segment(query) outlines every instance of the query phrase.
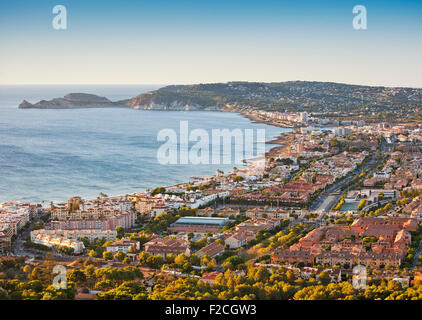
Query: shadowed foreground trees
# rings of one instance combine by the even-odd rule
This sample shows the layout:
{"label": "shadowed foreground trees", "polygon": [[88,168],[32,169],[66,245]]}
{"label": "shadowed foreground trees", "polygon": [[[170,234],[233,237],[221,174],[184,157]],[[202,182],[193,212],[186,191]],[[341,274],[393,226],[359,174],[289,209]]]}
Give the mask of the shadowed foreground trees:
{"label": "shadowed foreground trees", "polygon": [[[233,299],[252,300],[250,299],[269,300],[291,299],[298,300],[374,300],[378,299],[387,300],[411,300],[422,299],[422,283],[417,281],[410,287],[403,286],[397,281],[376,280],[369,282],[366,290],[356,290],[350,282],[329,283],[330,277],[327,272],[305,279],[301,278],[297,272],[282,268],[268,270],[262,266],[256,267],[246,264],[241,272],[229,269],[216,277],[213,286],[197,277],[190,277],[178,278],[174,276],[157,272],[152,272],[145,278],[139,267],[135,266],[101,268],[93,263],[67,271],[67,289],[55,289],[52,285],[53,276],[51,263],[47,262],[36,266],[26,265],[23,260],[13,259],[0,262],[0,299],[8,300],[75,299],[76,288],[85,288],[101,291],[94,298],[104,300],[139,300],[150,299],[154,300],[171,299],[219,299],[224,300]],[[189,263],[188,257],[180,255],[167,261],[184,265]],[[244,262],[231,259],[232,264]]]}

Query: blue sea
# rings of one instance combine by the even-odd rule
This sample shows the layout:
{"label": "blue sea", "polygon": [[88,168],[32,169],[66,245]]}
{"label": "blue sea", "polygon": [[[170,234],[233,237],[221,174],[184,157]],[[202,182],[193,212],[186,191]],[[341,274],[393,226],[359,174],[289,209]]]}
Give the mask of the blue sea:
{"label": "blue sea", "polygon": [[102,192],[112,196],[144,191],[145,189],[191,181],[191,176],[204,176],[214,174],[218,168],[227,172],[233,169],[234,164],[206,165],[161,165],[157,159],[157,150],[164,143],[156,141],[159,130],[169,128],[179,132],[180,121],[185,120],[189,121],[189,129],[202,128],[209,132],[213,129],[251,129],[265,128],[267,141],[288,129],[253,123],[239,114],[218,112],[193,111],[189,112],[173,111],[145,111],[119,108],[103,109],[41,110],[32,109],[24,110],[16,108],[23,99],[32,103],[63,96],[68,93],[75,92],[91,93],[107,97],[113,101],[132,97],[145,92],[159,88],[161,86],[78,86],[64,85],[62,86],[0,86],[0,202],[17,200],[36,202],[62,201],[77,195],[86,198],[95,198]]}

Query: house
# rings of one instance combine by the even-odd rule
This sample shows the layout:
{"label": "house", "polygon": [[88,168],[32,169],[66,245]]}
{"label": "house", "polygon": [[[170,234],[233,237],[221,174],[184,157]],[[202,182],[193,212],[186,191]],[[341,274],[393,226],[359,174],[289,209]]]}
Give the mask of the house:
{"label": "house", "polygon": [[288,211],[280,209],[270,209],[266,208],[262,209],[258,208],[253,208],[255,209],[250,209],[246,211],[245,215],[249,218],[266,218],[266,217],[270,218],[281,219],[288,219],[290,218],[290,214]]}
{"label": "house", "polygon": [[404,249],[409,246],[411,245],[411,234],[407,231],[403,229],[404,230],[400,230],[397,234],[394,241],[394,246],[399,248]]}
{"label": "house", "polygon": [[250,219],[245,221],[237,225],[236,228],[237,231],[246,231],[257,232],[261,230],[270,230],[280,225],[280,219],[272,218],[252,218]]}
{"label": "house", "polygon": [[14,234],[13,229],[8,225],[4,225],[0,224],[0,253],[2,253],[10,250],[11,246],[12,237]]}
{"label": "house", "polygon": [[255,238],[255,234],[253,232],[243,231],[239,231],[234,233],[227,238],[225,240],[225,244],[231,249],[236,249],[241,247],[247,244],[247,243]]}
{"label": "house", "polygon": [[299,240],[300,245],[304,247],[310,247],[315,244],[321,239],[323,235],[321,230],[315,229],[310,232],[304,237]]}
{"label": "house", "polygon": [[346,204],[347,203],[351,203],[358,202],[360,199],[360,193],[361,192],[353,190],[355,191],[349,191],[347,194],[347,195],[344,200]]}
{"label": "house", "polygon": [[190,256],[191,251],[190,250],[189,245],[186,241],[182,239],[166,238],[156,238],[144,244],[144,251],[145,251],[153,255],[161,255],[164,259],[170,254],[176,256],[183,253],[187,256]]}
{"label": "house", "polygon": [[140,249],[140,245],[139,241],[135,241],[125,238],[123,238],[107,246],[106,250],[108,251],[115,252],[121,251],[122,252],[127,253],[130,251],[139,251]]}
{"label": "house", "polygon": [[200,279],[202,281],[209,283],[210,285],[214,284],[216,277],[223,273],[216,271],[208,273],[204,273]]}
{"label": "house", "polygon": [[302,251],[280,250],[276,250],[271,256],[271,261],[274,263],[281,262],[296,263],[313,264],[314,262],[314,258],[312,254],[306,251]]}
{"label": "house", "polygon": [[225,246],[219,242],[217,241],[215,241],[210,244],[197,251],[196,254],[197,255],[201,258],[206,255],[207,255],[211,258],[218,256],[224,252],[225,248]]}
{"label": "house", "polygon": [[149,211],[149,216],[150,218],[154,218],[157,216],[162,214],[166,212],[169,212],[170,208],[164,204],[155,204],[151,209],[150,213]]}

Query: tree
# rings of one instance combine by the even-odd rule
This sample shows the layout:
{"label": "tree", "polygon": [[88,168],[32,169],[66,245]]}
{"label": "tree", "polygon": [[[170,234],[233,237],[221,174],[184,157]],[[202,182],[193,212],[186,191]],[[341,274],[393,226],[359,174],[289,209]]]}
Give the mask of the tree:
{"label": "tree", "polygon": [[201,263],[201,259],[197,256],[199,255],[193,254],[189,257],[189,259],[190,263],[195,266],[199,266]]}
{"label": "tree", "polygon": [[146,263],[149,267],[154,268],[158,268],[164,264],[164,259],[158,254],[156,255],[150,256],[146,259]]}
{"label": "tree", "polygon": [[28,275],[31,273],[32,269],[30,265],[26,265],[23,269],[24,272]]}
{"label": "tree", "polygon": [[166,259],[166,263],[170,264],[174,263],[175,259],[175,257],[173,253],[171,253],[167,255]]}
{"label": "tree", "polygon": [[231,262],[226,260],[222,265],[222,266],[225,271],[229,270],[233,270],[235,269],[232,263]]}
{"label": "tree", "polygon": [[145,265],[147,261],[147,260],[150,256],[151,255],[147,252],[143,251],[144,252],[141,252],[138,256],[139,263],[142,265]]}
{"label": "tree", "polygon": [[90,277],[92,277],[95,273],[95,267],[92,265],[90,265],[86,267],[85,270],[85,274]]}
{"label": "tree", "polygon": [[180,254],[176,257],[174,263],[180,266],[181,266],[187,262],[188,262],[186,255],[183,253]]}
{"label": "tree", "polygon": [[109,280],[103,280],[98,282],[97,282],[94,287],[95,290],[98,290],[103,291],[112,289],[114,286],[114,285],[113,281]]}
{"label": "tree", "polygon": [[116,229],[117,234],[117,238],[120,239],[124,236],[124,230],[122,226],[116,226],[115,231]]}
{"label": "tree", "polygon": [[119,251],[115,254],[114,258],[120,261],[122,261],[126,258],[126,254],[124,253],[125,252]]}
{"label": "tree", "polygon": [[67,277],[68,281],[70,281],[76,283],[78,286],[85,282],[86,282],[86,277],[85,273],[79,270],[75,269],[68,272]]}
{"label": "tree", "polygon": [[89,252],[89,256],[92,257],[97,257],[98,256],[96,251],[94,250],[90,250]]}
{"label": "tree", "polygon": [[112,252],[108,251],[104,251],[103,254],[103,259],[110,260],[114,259],[113,258],[113,256]]}
{"label": "tree", "polygon": [[319,274],[318,278],[321,282],[322,284],[326,286],[327,285],[331,282],[331,278],[329,272],[330,271],[325,270],[323,271]]}
{"label": "tree", "polygon": [[37,222],[33,225],[32,229],[33,231],[36,230],[42,229],[44,228],[44,224],[41,222]]}
{"label": "tree", "polygon": [[236,176],[233,180],[235,182],[240,182],[244,180],[244,177],[240,176]]}
{"label": "tree", "polygon": [[167,190],[163,187],[160,187],[153,189],[151,192],[152,195],[154,196],[158,194],[164,194],[166,191]]}
{"label": "tree", "polygon": [[254,279],[257,282],[263,282],[267,280],[269,276],[267,269],[261,266],[259,266],[255,274]]}
{"label": "tree", "polygon": [[205,266],[210,262],[210,258],[209,255],[205,254],[202,258],[200,262],[202,264],[200,265],[205,265]]}

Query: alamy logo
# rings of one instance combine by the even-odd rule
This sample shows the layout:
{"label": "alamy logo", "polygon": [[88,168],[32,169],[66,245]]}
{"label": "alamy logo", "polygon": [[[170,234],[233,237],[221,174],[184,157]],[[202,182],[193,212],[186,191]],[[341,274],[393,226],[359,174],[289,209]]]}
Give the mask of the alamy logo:
{"label": "alamy logo", "polygon": [[52,13],[56,15],[52,21],[52,25],[55,30],[67,30],[67,10],[65,6],[61,5],[57,5],[53,8]]}
{"label": "alamy logo", "polygon": [[353,14],[357,15],[353,18],[353,28],[356,30],[366,30],[367,28],[367,10],[365,6],[361,5],[356,5],[353,9]]}
{"label": "alamy logo", "polygon": [[160,130],[157,136],[157,141],[165,143],[158,148],[157,159],[159,163],[164,165],[173,164],[240,164],[246,159],[265,156],[265,129],[247,129],[243,130],[239,129],[212,129],[211,136],[207,130],[203,129],[195,129],[189,132],[189,125],[188,121],[180,121],[179,135],[174,129],[164,129]]}
{"label": "alamy logo", "polygon": [[367,281],[367,272],[366,267],[361,265],[358,265],[353,268],[353,273],[352,284],[354,288],[358,290],[360,289],[364,290],[366,289]]}
{"label": "alamy logo", "polygon": [[54,289],[58,290],[63,289],[67,289],[67,271],[65,266],[60,265],[56,265],[53,269],[53,273],[56,274],[56,275],[53,280],[53,285]]}

